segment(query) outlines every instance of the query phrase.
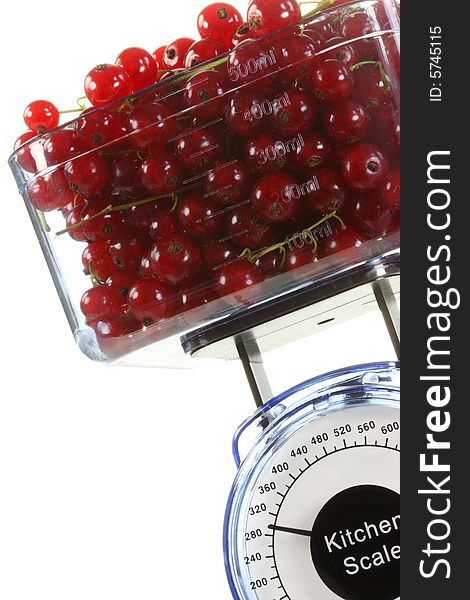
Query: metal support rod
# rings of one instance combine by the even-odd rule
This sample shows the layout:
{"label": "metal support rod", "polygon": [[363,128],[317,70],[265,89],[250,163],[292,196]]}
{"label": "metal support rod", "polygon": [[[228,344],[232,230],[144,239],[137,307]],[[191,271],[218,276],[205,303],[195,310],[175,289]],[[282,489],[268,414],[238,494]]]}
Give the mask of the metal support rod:
{"label": "metal support rod", "polygon": [[397,301],[392,288],[388,279],[384,278],[378,278],[373,284],[373,289],[377,303],[381,311],[398,360],[400,360],[400,312]]}
{"label": "metal support rod", "polygon": [[272,399],[273,395],[270,384],[265,371],[261,354],[257,342],[249,333],[247,333],[235,337],[235,343],[241,361],[252,393],[257,407],[261,407],[266,402]]}

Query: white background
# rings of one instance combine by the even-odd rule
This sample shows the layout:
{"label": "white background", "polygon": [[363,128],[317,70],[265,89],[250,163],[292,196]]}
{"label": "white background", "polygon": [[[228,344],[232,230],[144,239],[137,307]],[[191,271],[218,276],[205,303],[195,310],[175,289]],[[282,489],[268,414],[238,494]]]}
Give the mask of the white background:
{"label": "white background", "polygon": [[[21,115],[27,102],[39,98],[52,99],[61,109],[70,108],[82,93],[83,75],[97,63],[113,62],[118,52],[131,45],[143,46],[151,51],[179,36],[196,36],[196,17],[201,5],[190,0],[130,2],[126,0],[69,2],[24,0],[5,3],[0,7],[2,72],[0,157],[2,220],[0,240],[1,273],[0,484],[0,599],[5,600],[49,600],[200,599],[228,600],[230,596],[225,579],[221,542],[224,507],[235,471],[230,449],[232,432],[254,407],[239,364],[215,362],[213,367],[186,371],[105,367],[91,363],[76,347],[6,161],[15,138],[25,130]],[[347,364],[395,358],[378,313],[331,329],[302,345],[288,348],[267,359],[275,393],[311,376]],[[244,12],[244,0],[235,3]]]}

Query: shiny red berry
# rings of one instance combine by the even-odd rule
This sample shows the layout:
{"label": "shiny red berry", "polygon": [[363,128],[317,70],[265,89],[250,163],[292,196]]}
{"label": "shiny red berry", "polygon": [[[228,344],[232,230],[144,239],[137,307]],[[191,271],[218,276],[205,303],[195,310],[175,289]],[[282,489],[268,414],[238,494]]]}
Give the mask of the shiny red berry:
{"label": "shiny red berry", "polygon": [[376,41],[372,38],[365,37],[374,32],[374,26],[366,12],[356,11],[348,14],[344,17],[341,23],[341,36],[346,40],[356,40],[353,43],[357,61],[365,61],[374,58],[377,50]]}
{"label": "shiny red berry", "polygon": [[318,216],[323,216],[334,211],[340,211],[344,205],[347,194],[345,183],[340,173],[328,168],[320,168],[314,171],[317,185],[315,189],[305,196],[305,202],[309,209]]}
{"label": "shiny red berry", "polygon": [[101,349],[108,354],[113,354],[113,346],[108,346],[109,342],[115,339],[127,336],[141,329],[141,323],[136,319],[129,315],[123,316],[110,316],[98,319],[92,326],[95,331],[100,344]]}
{"label": "shiny red berry", "polygon": [[296,168],[304,173],[309,173],[314,169],[325,164],[331,158],[333,151],[332,144],[328,138],[321,133],[311,132],[302,135],[301,140],[297,146],[295,151],[292,155],[293,164]]}
{"label": "shiny red berry", "polygon": [[79,148],[84,151],[103,147],[119,138],[121,131],[121,122],[119,114],[114,111],[102,110],[97,110],[93,107],[84,110],[77,121],[75,129],[76,135],[76,142]]}
{"label": "shiny red berry", "polygon": [[156,152],[148,155],[146,159],[142,162],[140,169],[141,180],[146,189],[150,192],[158,195],[169,194],[178,189],[182,186],[184,177],[184,170],[178,159],[172,154],[165,152]]}
{"label": "shiny red berry", "polygon": [[362,242],[360,235],[354,229],[349,228],[334,231],[333,234],[324,240],[319,247],[319,257],[327,257],[352,248],[361,248]]}
{"label": "shiny red berry", "polygon": [[226,216],[226,229],[230,240],[241,248],[257,249],[262,247],[271,245],[274,241],[275,227],[272,223],[269,223],[262,219],[254,210],[251,204],[243,204],[232,209]]}
{"label": "shiny red berry", "polygon": [[374,192],[366,192],[362,193],[354,193],[348,200],[344,216],[348,223],[354,227],[354,229],[360,233],[362,238],[368,239],[384,235],[394,230],[396,225],[395,210],[391,207],[385,205],[378,195]]}
{"label": "shiny red berry", "polygon": [[227,261],[234,260],[238,255],[240,251],[234,244],[234,243],[228,240],[209,240],[202,244],[201,253],[202,251],[202,262],[204,266],[210,269],[217,268]]}
{"label": "shiny red berry", "polygon": [[189,49],[185,57],[185,68],[190,69],[200,64],[213,59],[218,56],[223,54],[228,50],[224,43],[214,39],[202,39],[193,43]]}
{"label": "shiny red berry", "polygon": [[61,208],[73,200],[74,194],[70,189],[64,176],[62,169],[58,169],[37,177],[30,182],[27,188],[28,197],[32,205],[37,209],[43,212],[47,212]]}
{"label": "shiny red berry", "polygon": [[247,18],[254,37],[262,37],[300,21],[302,16],[299,3],[295,0],[251,0],[248,7]]}
{"label": "shiny red berry", "polygon": [[132,91],[135,92],[150,86],[154,84],[157,80],[157,65],[153,56],[144,49],[137,47],[131,47],[122,51],[118,56],[116,62],[118,66],[122,67],[129,77],[131,85]]}
{"label": "shiny red berry", "polygon": [[100,107],[112,102],[116,101],[128,95],[132,92],[131,80],[123,68],[117,65],[107,64],[100,64],[90,71],[85,79],[84,85],[85,95],[94,107]]}
{"label": "shiny red berry", "polygon": [[118,195],[122,198],[126,198],[139,199],[144,197],[147,192],[140,180],[140,171],[142,160],[133,152],[130,153],[118,155],[109,166],[109,181],[114,193]]}
{"label": "shiny red berry", "polygon": [[120,237],[111,241],[109,245],[109,253],[115,265],[121,269],[137,269],[143,254],[149,249],[152,244],[152,240],[150,235],[139,230],[127,230]]}
{"label": "shiny red berry", "polygon": [[199,172],[211,167],[223,154],[224,148],[220,132],[217,127],[204,126],[199,128],[187,130],[180,135],[176,142],[176,155],[185,166],[195,172]]}
{"label": "shiny red berry", "polygon": [[174,314],[175,293],[171,286],[162,282],[156,278],[148,278],[137,280],[129,291],[128,302],[132,315],[146,326],[149,326],[164,319]]}
{"label": "shiny red berry", "polygon": [[286,167],[292,153],[296,151],[297,145],[296,141],[288,141],[282,136],[273,132],[268,132],[257,135],[249,140],[246,145],[245,154],[246,161],[250,168],[255,173],[267,174],[270,173],[283,171]]}
{"label": "shiny red berry", "polygon": [[208,120],[218,118],[223,110],[226,99],[224,96],[227,88],[224,78],[218,71],[212,70],[207,70],[196,74],[187,81],[184,91],[184,95],[187,106],[195,109],[195,113],[198,118]]}
{"label": "shiny red berry", "polygon": [[393,209],[400,209],[400,167],[397,167],[389,172],[384,181],[380,190],[381,198],[385,206],[387,206]]}
{"label": "shiny red berry", "polygon": [[107,164],[101,157],[96,154],[85,154],[75,158],[66,163],[65,168],[65,176],[71,188],[72,189],[87,197],[99,195],[104,189],[108,181],[109,174]]}
{"label": "shiny red berry", "polygon": [[262,103],[266,100],[261,91],[249,90],[241,90],[231,95],[226,111],[226,121],[229,128],[234,134],[244,137],[248,137],[262,132],[266,125],[266,117],[263,111]]}
{"label": "shiny red berry", "polygon": [[190,38],[180,38],[166,46],[163,56],[163,62],[166,69],[181,69],[185,67],[185,57],[190,47],[194,44],[195,40]]}
{"label": "shiny red berry", "polygon": [[93,276],[101,282],[105,282],[110,275],[115,272],[118,268],[109,253],[109,244],[106,242],[92,242],[86,246],[82,254],[82,263],[86,274],[93,274]]}
{"label": "shiny red berry", "polygon": [[294,82],[300,78],[312,77],[315,71],[316,65],[315,57],[321,46],[307,35],[301,34],[290,36],[283,45],[279,56],[279,60],[282,70],[282,78],[288,81]]}
{"label": "shiny red berry", "polygon": [[351,142],[360,140],[367,135],[370,124],[370,120],[368,112],[362,104],[351,100],[346,100],[332,105],[323,113],[323,124],[325,131],[330,138],[335,141],[340,142],[346,141]]}
{"label": "shiny red berry", "polygon": [[264,277],[261,271],[257,267],[247,260],[243,259],[239,259],[232,262],[228,262],[215,271],[215,288],[219,297],[232,296],[230,300],[236,305],[243,304],[247,304],[254,300],[256,292],[251,288],[264,281]]}
{"label": "shiny red berry", "polygon": [[286,105],[280,102],[274,104],[271,120],[272,125],[276,132],[282,135],[289,136],[294,136],[307,131],[312,127],[316,117],[317,112],[315,100],[303,91],[294,89],[288,92],[289,103]]}
{"label": "shiny red berry", "polygon": [[374,107],[388,104],[392,99],[392,88],[391,83],[383,68],[381,63],[377,62],[373,64],[363,64],[354,69],[354,87],[351,95],[354,99],[368,107]]}
{"label": "shiny red berry", "polygon": [[337,102],[346,98],[351,94],[354,83],[353,77],[347,65],[341,61],[334,59],[327,59],[320,62],[314,74],[313,80],[314,86],[319,96],[331,102]]}
{"label": "shiny red berry", "polygon": [[[324,52],[323,55],[326,58],[335,59],[346,64],[349,68],[358,62],[359,62],[355,48],[355,43],[348,43],[348,41],[341,37],[336,36],[328,39],[322,46]],[[326,51],[329,47],[330,51]]]}
{"label": "shiny red berry", "polygon": [[193,237],[205,239],[209,238],[213,238],[220,234],[224,224],[224,220],[223,209],[216,203],[200,194],[194,192],[184,196],[180,201],[178,207],[178,219],[184,231]]}
{"label": "shiny red berry", "polygon": [[106,280],[106,284],[113,292],[120,301],[122,305],[127,305],[129,292],[134,284],[140,277],[138,270],[131,270],[127,269],[125,270],[115,270]]}
{"label": "shiny red berry", "polygon": [[161,103],[143,103],[137,105],[130,114],[128,120],[128,125],[129,139],[133,146],[141,150],[151,148],[156,151],[164,148],[170,139],[176,135],[177,129],[176,117],[171,110]]}
{"label": "shiny red berry", "polygon": [[305,241],[302,246],[298,247],[295,246],[291,249],[287,250],[284,266],[285,271],[293,271],[299,268],[313,263],[316,256],[313,245],[309,245]]}
{"label": "shiny red berry", "polygon": [[248,39],[238,43],[234,50],[228,55],[227,70],[229,79],[234,86],[245,86],[250,83],[250,89],[257,89],[266,92],[276,81],[279,73],[280,65],[275,49],[271,46],[267,45],[264,40],[259,40],[255,43]]}
{"label": "shiny red berry", "polygon": [[111,315],[117,315],[122,314],[121,304],[114,291],[104,286],[97,286],[86,291],[81,298],[80,306],[83,313],[89,320]]}
{"label": "shiny red berry", "polygon": [[207,175],[205,182],[205,196],[220,205],[225,206],[229,206],[248,198],[251,187],[252,177],[247,167],[242,162],[233,160],[227,163],[217,164]]}
{"label": "shiny red berry", "polygon": [[58,126],[60,117],[59,111],[52,102],[45,100],[37,100],[32,102],[25,108],[23,116],[25,124],[29,129],[37,134],[41,134],[48,130],[52,129]]}
{"label": "shiny red berry", "polygon": [[99,204],[95,206],[94,203],[82,209],[81,219],[85,221],[82,228],[84,232],[86,239],[92,241],[110,241],[124,235],[128,227],[126,218],[126,213],[120,211],[108,212],[95,217],[102,209],[102,205]]}
{"label": "shiny red berry", "polygon": [[69,160],[79,153],[79,142],[77,136],[76,131],[72,129],[59,129],[59,130],[48,135],[44,141],[44,156],[48,166],[58,165]]}
{"label": "shiny red berry", "polygon": [[238,28],[232,38],[230,48],[234,48],[244,41],[253,41],[252,34],[248,22],[244,22]]}
{"label": "shiny red berry", "polygon": [[19,166],[25,171],[30,173],[34,173],[37,171],[36,160],[33,154],[34,150],[35,144],[29,144],[30,141],[35,138],[37,134],[31,131],[27,131],[16,139],[13,150],[16,154],[16,160]]}
{"label": "shiny red berry", "polygon": [[157,242],[152,248],[151,253],[151,260],[153,272],[173,285],[179,285],[196,277],[199,272],[201,265],[201,256],[198,246],[188,237],[181,235],[175,235]]}
{"label": "shiny red berry", "polygon": [[342,159],[342,173],[347,185],[353,189],[359,191],[371,191],[377,189],[383,182],[389,170],[389,162],[387,156],[379,147],[372,144],[358,142],[343,152]]}
{"label": "shiny red berry", "polygon": [[231,41],[237,30],[243,23],[243,19],[238,10],[228,3],[218,2],[205,7],[200,13],[197,20],[197,25],[200,36],[204,39],[209,38],[223,43],[227,49],[231,47]]}
{"label": "shiny red berry", "polygon": [[258,180],[251,192],[251,202],[257,213],[264,219],[269,222],[276,223],[284,222],[296,216],[300,210],[301,206],[301,202],[300,195],[295,194],[294,190],[298,187],[295,179],[289,175],[281,173],[268,175]]}
{"label": "shiny red berry", "polygon": [[181,233],[181,225],[176,212],[168,208],[158,208],[152,212],[149,227],[149,234],[154,241],[158,241],[167,238],[172,237]]}

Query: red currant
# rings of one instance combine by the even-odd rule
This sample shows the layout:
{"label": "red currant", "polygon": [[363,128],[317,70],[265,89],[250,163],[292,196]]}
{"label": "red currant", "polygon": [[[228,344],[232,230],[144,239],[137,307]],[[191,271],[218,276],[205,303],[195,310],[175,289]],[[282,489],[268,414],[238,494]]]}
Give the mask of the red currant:
{"label": "red currant", "polygon": [[387,104],[392,100],[391,87],[391,83],[383,69],[381,63],[377,62],[374,64],[363,64],[354,69],[354,88],[351,96],[358,101],[369,107],[373,107]]}
{"label": "red currant", "polygon": [[355,193],[349,200],[344,215],[347,221],[353,226],[356,231],[360,232],[361,236],[366,239],[384,235],[392,231],[395,227],[395,211],[390,207],[384,205],[375,192],[366,192],[364,193]]}
{"label": "red currant", "polygon": [[283,46],[280,54],[279,61],[283,70],[282,76],[289,81],[294,82],[299,78],[312,77],[315,71],[316,63],[314,58],[320,48],[318,43],[315,43],[308,35],[298,34],[289,38]]}
{"label": "red currant", "polygon": [[197,279],[192,281],[187,285],[179,289],[179,292],[181,311],[185,312],[206,304],[210,302],[216,298],[216,294],[213,285],[212,279],[208,281],[207,279],[200,277]]}
{"label": "red currant", "polygon": [[353,77],[348,67],[344,62],[334,59],[326,59],[319,64],[314,74],[313,80],[316,91],[322,97],[331,102],[336,102],[344,99],[348,97],[352,91],[354,82]]}
{"label": "red currant", "polygon": [[227,49],[231,47],[232,39],[238,29],[243,23],[243,19],[238,10],[231,5],[226,3],[218,2],[210,5],[203,9],[199,15],[197,21],[197,25],[200,36],[204,39],[209,38],[222,42]]}
{"label": "red currant", "polygon": [[[84,109],[76,123],[76,130],[77,143],[81,149],[85,150],[100,148],[114,141],[120,137],[121,129],[121,122],[118,113],[104,110],[97,110],[93,108]],[[58,134],[51,139],[53,140]]]}
{"label": "red currant", "polygon": [[299,170],[304,173],[310,173],[314,169],[325,164],[331,157],[333,150],[332,145],[328,138],[320,133],[307,133],[302,136],[302,143],[296,146],[296,150],[293,156],[293,165]]}
{"label": "red currant", "polygon": [[253,172],[264,174],[283,171],[288,163],[289,155],[291,148],[287,146],[285,139],[279,139],[279,135],[270,132],[268,133],[262,133],[249,140],[246,145],[245,155],[247,163]]}
{"label": "red currant", "polygon": [[261,272],[265,278],[271,277],[276,275],[283,271],[284,263],[284,257],[282,252],[278,251],[272,251],[266,253],[256,260],[254,264]]}
{"label": "red currant", "polygon": [[172,114],[171,110],[161,103],[143,103],[135,107],[130,114],[128,123],[129,139],[133,146],[141,150],[147,149],[151,147],[157,151],[163,149],[166,145],[168,141],[176,135],[177,129],[176,116]]}
{"label": "red currant", "polygon": [[374,39],[365,37],[374,31],[374,27],[366,12],[357,11],[347,14],[343,19],[341,25],[341,36],[347,40],[356,40],[352,42],[358,62],[373,59],[376,52],[376,43]]}
{"label": "red currant", "polygon": [[102,286],[97,286],[86,291],[81,298],[80,306],[83,313],[87,319],[91,320],[110,315],[117,315],[122,314],[121,302],[112,289]]}
{"label": "red currant", "polygon": [[52,102],[45,100],[37,100],[32,102],[25,108],[23,117],[26,125],[29,129],[37,134],[41,134],[48,130],[52,129],[58,126],[60,117],[59,111]]}
{"label": "red currant", "polygon": [[94,216],[103,209],[101,205],[95,206],[86,206],[82,211],[81,216],[82,220],[88,219],[84,223],[82,227],[87,240],[94,241],[110,241],[120,237],[126,232],[128,225],[123,212],[119,211],[109,212],[99,216]]}
{"label": "red currant", "polygon": [[244,41],[253,41],[252,34],[248,22],[244,22],[238,28],[232,38],[230,48],[234,48]]}
{"label": "red currant", "polygon": [[148,278],[137,280],[129,291],[128,302],[131,312],[135,318],[142,322],[145,326],[149,326],[164,319],[174,314],[175,293],[171,286],[162,282],[156,278]]}
{"label": "red currant", "polygon": [[317,189],[314,190],[305,197],[305,202],[310,210],[319,216],[323,216],[332,212],[341,210],[344,204],[346,197],[346,193],[345,184],[341,176],[341,174],[328,168],[320,168],[315,171],[315,177],[318,183]]}
{"label": "red currant", "polygon": [[163,45],[159,47],[152,53],[152,55],[155,61],[157,68],[157,72],[165,69],[165,66],[163,61],[164,53],[167,45]]}
{"label": "red currant", "polygon": [[382,184],[389,169],[389,162],[387,157],[379,147],[372,144],[358,142],[344,151],[342,158],[342,173],[348,186],[357,191],[371,191],[376,189]]}
{"label": "red currant", "polygon": [[261,271],[257,267],[247,260],[239,259],[225,264],[215,271],[215,288],[219,297],[224,297],[228,295],[232,295],[231,301],[236,305],[243,304],[248,304],[254,300],[256,293],[251,288],[264,281],[264,277]]}
{"label": "red currant", "polygon": [[18,164],[23,170],[34,174],[37,170],[36,161],[32,153],[35,146],[28,143],[37,136],[33,131],[27,131],[16,139],[13,149],[16,154],[16,160]]}
{"label": "red currant", "polygon": [[197,238],[213,238],[220,233],[224,225],[224,218],[220,206],[211,200],[204,198],[201,194],[195,193],[191,193],[182,198],[178,206],[178,217],[182,227],[186,233]]}
{"label": "red currant", "polygon": [[113,347],[106,344],[107,341],[117,338],[124,337],[136,332],[142,328],[140,322],[129,315],[123,316],[109,316],[98,320],[92,325],[95,331],[100,344],[101,349],[108,354],[113,354]]}
{"label": "red currant", "polygon": [[243,204],[231,210],[226,217],[226,227],[228,235],[233,243],[242,248],[246,248],[257,249],[262,247],[271,245],[274,241],[274,236],[275,230],[273,224],[267,222],[257,215],[250,204]]}
{"label": "red currant", "polygon": [[181,225],[175,212],[167,208],[157,208],[152,214],[149,229],[150,235],[154,241],[157,241],[177,235],[181,234]]}
{"label": "red currant", "polygon": [[121,269],[137,269],[143,254],[149,249],[152,244],[152,240],[150,235],[139,230],[134,231],[130,230],[116,240],[111,242],[109,246],[109,253],[115,265]]}
{"label": "red currant", "polygon": [[290,250],[288,250],[285,261],[284,268],[287,271],[292,271],[299,268],[313,263],[315,258],[316,254],[312,245],[309,245],[305,242],[303,246],[299,247],[295,247]]}
{"label": "red currant", "polygon": [[254,37],[262,37],[300,21],[302,16],[300,6],[296,0],[251,0],[248,7],[247,18],[253,33]]}
{"label": "red currant", "polygon": [[84,85],[85,95],[94,107],[100,107],[112,102],[116,101],[128,95],[132,92],[132,87],[130,78],[123,68],[117,65],[107,64],[100,64],[90,71],[85,79]]}
{"label": "red currant", "polygon": [[298,214],[301,206],[300,197],[295,197],[293,190],[297,185],[296,180],[288,174],[281,173],[268,175],[258,180],[251,192],[251,202],[257,213],[264,219],[269,222],[278,223],[287,221]]}
{"label": "red currant", "polygon": [[340,252],[353,248],[360,248],[362,244],[362,240],[357,232],[350,228],[336,230],[331,236],[325,239],[319,248],[319,254],[322,257],[327,257]]}
{"label": "red currant", "polygon": [[227,163],[217,164],[207,175],[205,182],[205,188],[206,196],[218,204],[224,206],[229,206],[247,199],[251,186],[252,178],[246,166],[241,161],[232,161]]}
{"label": "red currant", "polygon": [[348,43],[343,37],[332,37],[323,44],[323,50],[330,48],[332,49],[324,54],[325,58],[332,58],[344,63],[349,67],[359,62],[356,53],[354,43]]}
{"label": "red currant", "polygon": [[245,86],[249,83],[251,91],[255,88],[266,93],[266,89],[272,86],[277,81],[280,65],[276,54],[274,48],[270,47],[261,39],[255,43],[248,39],[238,43],[235,49],[229,54],[227,63],[228,77],[234,86]]}
{"label": "red currant", "polygon": [[31,203],[35,208],[43,212],[55,210],[67,205],[73,199],[74,195],[70,189],[65,178],[62,169],[55,170],[33,179],[27,188],[28,196]]}
{"label": "red currant", "polygon": [[223,154],[223,145],[219,129],[215,127],[204,126],[199,128],[186,130],[178,137],[176,144],[176,154],[183,164],[185,166],[193,171],[198,172],[202,171],[212,166]]}
{"label": "red currant", "polygon": [[201,265],[201,257],[199,249],[195,242],[183,235],[175,235],[157,242],[152,248],[151,253],[151,260],[153,272],[160,276],[173,285],[179,285],[196,277],[199,272]]}
{"label": "red currant", "polygon": [[78,153],[78,139],[75,130],[71,129],[61,129],[48,135],[44,142],[44,156],[48,166],[58,165],[71,159]]}
{"label": "red currant", "polygon": [[202,262],[204,266],[210,269],[217,268],[227,261],[235,259],[239,253],[239,249],[230,241],[224,240],[220,241],[216,240],[209,240],[202,245]]}
{"label": "red currant", "polygon": [[323,123],[325,131],[332,140],[341,142],[346,141],[351,142],[356,141],[366,136],[368,132],[370,123],[369,114],[362,104],[350,100],[346,100],[338,103],[333,104],[324,112],[323,119]]}
{"label": "red currant", "polygon": [[311,128],[315,120],[317,111],[315,101],[304,92],[295,89],[288,92],[289,104],[286,106],[279,102],[274,104],[271,120],[272,125],[275,130],[282,135],[293,136],[306,131]]}
{"label": "red currant", "polygon": [[226,121],[229,128],[234,134],[244,137],[251,136],[262,132],[265,126],[263,118],[259,118],[259,115],[263,116],[261,105],[265,99],[260,91],[246,90],[241,90],[231,95],[226,111]]}
{"label": "red currant", "polygon": [[94,242],[87,245],[82,254],[82,263],[86,274],[90,275],[92,272],[96,279],[102,282],[106,281],[111,274],[115,272],[118,268],[109,253],[109,246],[107,242]]}
{"label": "red currant", "polygon": [[185,57],[190,47],[194,44],[195,40],[190,38],[179,38],[166,47],[163,56],[163,63],[167,69],[181,69],[185,67]]}
{"label": "red currant", "polygon": [[77,225],[82,222],[82,216],[83,206],[78,206],[67,214],[66,221],[66,225],[67,229],[72,228],[68,233],[68,234],[73,240],[81,242],[87,241],[87,237],[83,228],[83,226],[75,227]]}
{"label": "red currant", "polygon": [[187,106],[196,109],[197,118],[209,120],[216,118],[222,113],[226,99],[224,96],[226,89],[223,76],[218,72],[214,70],[207,70],[196,74],[189,79],[185,86],[184,95]]}
{"label": "red currant", "polygon": [[213,59],[218,56],[224,54],[227,50],[225,44],[220,41],[213,39],[202,39],[193,43],[189,49],[185,57],[185,68],[190,69],[200,64]]}
{"label": "red currant", "polygon": [[381,198],[385,206],[395,209],[400,209],[400,167],[397,167],[389,172],[384,181],[381,188]]}
{"label": "red currant", "polygon": [[142,160],[134,153],[118,155],[109,166],[109,181],[114,193],[118,193],[120,197],[136,199],[144,198],[147,192],[140,180],[140,171]]}
{"label": "red currant", "polygon": [[119,299],[122,305],[127,305],[129,292],[136,281],[140,278],[138,270],[119,270],[113,272],[106,280],[106,284],[114,293]]}
{"label": "red currant", "polygon": [[65,176],[71,188],[72,189],[87,197],[99,195],[104,189],[108,181],[108,169],[105,161],[96,154],[85,154],[67,162],[65,166]]}
{"label": "red currant", "polygon": [[147,190],[152,193],[159,195],[170,194],[182,186],[184,175],[184,170],[177,158],[171,154],[166,152],[156,152],[149,155],[143,162],[140,169],[141,180]]}
{"label": "red currant", "polygon": [[153,56],[144,49],[137,47],[132,47],[126,49],[119,54],[116,61],[117,65],[123,68],[129,77],[132,91],[135,92],[150,86],[154,84],[157,80],[157,65]]}

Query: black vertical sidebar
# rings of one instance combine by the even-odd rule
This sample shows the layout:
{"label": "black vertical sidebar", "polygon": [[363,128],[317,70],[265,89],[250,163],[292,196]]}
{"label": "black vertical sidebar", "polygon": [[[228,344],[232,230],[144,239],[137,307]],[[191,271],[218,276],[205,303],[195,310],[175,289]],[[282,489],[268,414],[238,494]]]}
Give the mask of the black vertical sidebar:
{"label": "black vertical sidebar", "polygon": [[470,275],[470,167],[469,68],[468,6],[464,3],[445,3],[435,0],[402,3],[401,28],[402,201],[402,388],[401,595],[401,600],[451,600],[468,596],[470,573],[468,545],[470,538],[470,468],[468,464],[470,457],[470,355],[468,343],[470,336],[470,318],[467,280]]}

